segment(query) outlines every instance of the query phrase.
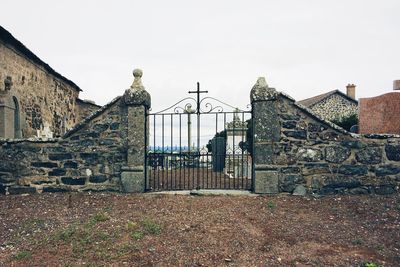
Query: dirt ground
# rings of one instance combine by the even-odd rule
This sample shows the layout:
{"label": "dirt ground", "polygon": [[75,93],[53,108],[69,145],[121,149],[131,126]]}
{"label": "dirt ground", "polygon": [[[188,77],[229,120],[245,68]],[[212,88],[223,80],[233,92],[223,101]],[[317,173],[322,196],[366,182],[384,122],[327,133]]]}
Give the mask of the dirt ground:
{"label": "dirt ground", "polygon": [[0,196],[0,266],[379,266],[400,266],[400,196],[332,196],[316,199],[281,195],[277,196],[200,196],[100,193],[90,193],[54,194],[43,194],[19,196]]}

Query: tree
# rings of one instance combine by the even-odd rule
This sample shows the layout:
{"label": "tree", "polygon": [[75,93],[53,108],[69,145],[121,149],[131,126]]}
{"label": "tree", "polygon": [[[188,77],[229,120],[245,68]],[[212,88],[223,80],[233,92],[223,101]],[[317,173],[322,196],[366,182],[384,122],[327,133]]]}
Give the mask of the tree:
{"label": "tree", "polygon": [[359,122],[357,114],[354,114],[344,117],[337,118],[333,120],[332,121],[332,122],[348,131],[350,131],[350,128],[355,125],[358,125],[358,121]]}

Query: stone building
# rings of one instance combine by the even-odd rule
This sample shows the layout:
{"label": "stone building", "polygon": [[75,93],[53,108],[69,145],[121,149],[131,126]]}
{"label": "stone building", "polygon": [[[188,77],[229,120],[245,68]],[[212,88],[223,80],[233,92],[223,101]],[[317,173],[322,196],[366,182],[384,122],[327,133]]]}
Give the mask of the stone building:
{"label": "stone building", "polygon": [[0,26],[0,138],[13,138],[46,137],[60,136],[90,113],[100,107],[96,105],[85,101],[78,100],[81,89],[75,83],[58,73],[15,38],[7,30]]}
{"label": "stone building", "polygon": [[356,86],[353,84],[348,84],[346,88],[347,90],[347,95],[338,90],[334,90],[323,94],[299,101],[298,103],[308,108],[318,115],[322,118],[331,121],[350,116],[354,114],[358,114],[358,102],[355,97],[355,90]]}
{"label": "stone building", "polygon": [[[400,121],[398,117],[400,112],[400,92],[391,92],[376,97],[366,98],[360,98],[359,115],[359,129],[361,134],[400,134]],[[393,86],[393,90],[400,90],[400,80],[395,80]]]}

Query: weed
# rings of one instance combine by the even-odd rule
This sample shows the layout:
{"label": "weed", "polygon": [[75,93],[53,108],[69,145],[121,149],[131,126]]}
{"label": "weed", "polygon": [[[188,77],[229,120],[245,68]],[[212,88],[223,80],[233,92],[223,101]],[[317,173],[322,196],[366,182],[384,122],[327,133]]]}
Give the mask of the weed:
{"label": "weed", "polygon": [[60,240],[65,242],[70,240],[73,237],[77,230],[75,226],[71,225],[66,229],[58,232],[57,232],[55,236],[55,240],[59,241]]}
{"label": "weed", "polygon": [[19,260],[30,258],[32,257],[32,253],[29,251],[21,251],[17,253],[13,256],[14,259]]}
{"label": "weed", "polygon": [[128,221],[126,225],[126,229],[129,231],[133,231],[133,230],[137,229],[138,225],[136,222]]}
{"label": "weed", "polygon": [[361,266],[364,267],[380,267],[380,265],[372,262],[366,262]]}
{"label": "weed", "polygon": [[103,209],[105,213],[110,213],[113,209],[113,207],[112,206],[108,206]]}
{"label": "weed", "polygon": [[100,212],[102,213],[98,213],[89,219],[88,221],[84,226],[84,228],[89,229],[90,229],[99,222],[103,222],[108,220],[110,219],[108,214],[106,213]]}
{"label": "weed", "polygon": [[146,219],[142,221],[142,226],[145,231],[149,234],[159,235],[161,232],[161,226],[158,224],[154,222],[149,219]]}
{"label": "weed", "polygon": [[86,245],[92,243],[91,236],[90,237],[90,232],[86,229],[82,231],[78,231],[76,237],[78,242],[82,245]]}
{"label": "weed", "polygon": [[119,248],[117,252],[117,254],[119,257],[126,253],[135,251],[139,251],[141,248],[137,243],[133,243],[129,242],[130,243],[125,243],[121,246]]}
{"label": "weed", "polygon": [[133,238],[136,240],[140,240],[144,237],[144,233],[140,231],[136,231],[132,233],[131,236]]}
{"label": "weed", "polygon": [[106,213],[99,213],[94,216],[94,220],[96,220],[96,222],[102,222],[106,221],[110,219],[109,215]]}
{"label": "weed", "polygon": [[29,229],[37,227],[37,228],[41,228],[45,226],[45,221],[43,219],[39,219],[33,218],[35,219],[29,219],[23,222],[20,226],[20,228],[25,229]]}
{"label": "weed", "polygon": [[103,241],[105,241],[109,239],[110,239],[110,235],[106,232],[101,232],[97,234],[97,238]]}
{"label": "weed", "polygon": [[352,240],[352,244],[355,245],[362,245],[364,242],[364,240],[360,238],[355,238],[357,239]]}
{"label": "weed", "polygon": [[276,204],[272,201],[269,201],[268,204],[267,203],[269,209],[275,209],[276,208]]}

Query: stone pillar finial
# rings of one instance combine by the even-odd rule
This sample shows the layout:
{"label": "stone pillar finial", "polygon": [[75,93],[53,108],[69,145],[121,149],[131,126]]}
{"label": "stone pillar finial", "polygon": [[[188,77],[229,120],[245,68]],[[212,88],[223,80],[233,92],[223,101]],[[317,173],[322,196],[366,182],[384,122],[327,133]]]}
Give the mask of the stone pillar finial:
{"label": "stone pillar finial", "polygon": [[141,78],[143,75],[143,71],[140,69],[134,69],[133,72],[134,80],[130,88],[135,90],[135,89],[137,90],[142,89],[140,90],[145,90],[145,88],[142,84]]}
{"label": "stone pillar finial", "polygon": [[143,71],[140,69],[134,69],[133,72],[134,80],[132,84],[129,89],[126,90],[123,96],[124,101],[126,105],[142,105],[148,108],[150,108],[151,104],[151,99],[150,95],[145,89],[145,88],[142,83],[141,78],[143,75]]}
{"label": "stone pillar finial", "polygon": [[276,99],[277,95],[278,95],[277,91],[273,88],[270,88],[267,83],[265,77],[259,77],[256,82],[251,91],[251,102],[258,101],[267,100],[271,100]]}

